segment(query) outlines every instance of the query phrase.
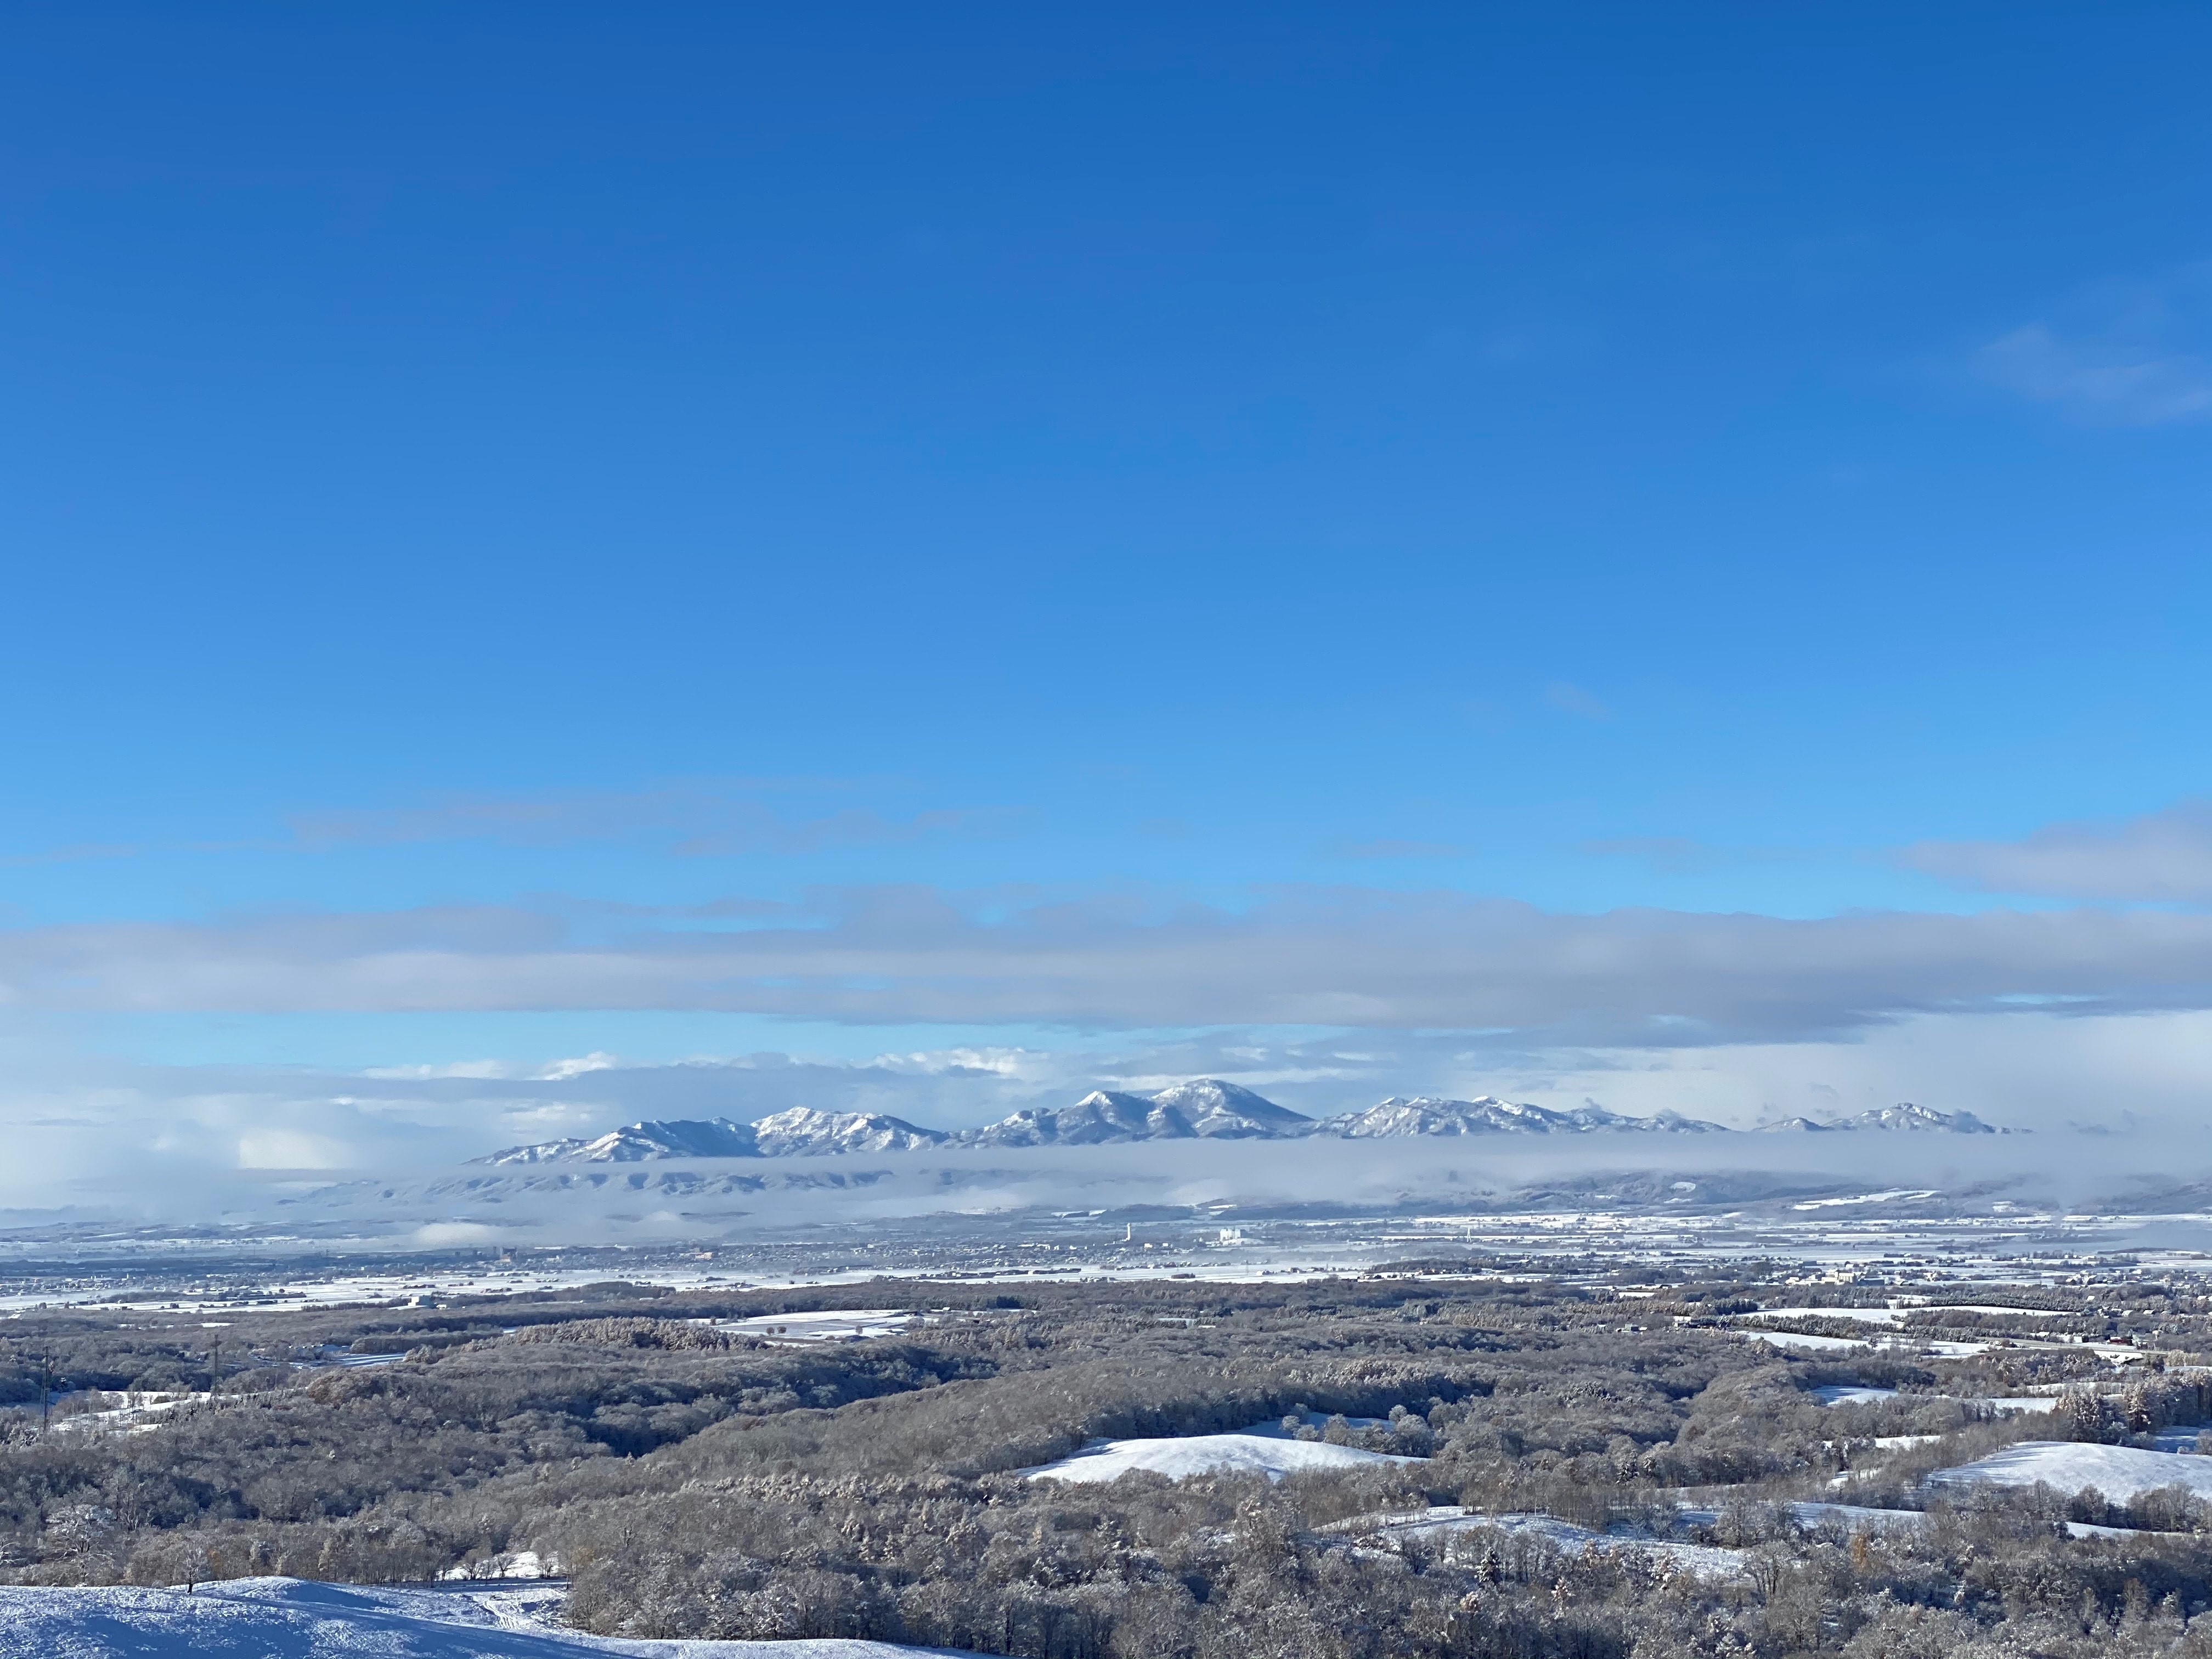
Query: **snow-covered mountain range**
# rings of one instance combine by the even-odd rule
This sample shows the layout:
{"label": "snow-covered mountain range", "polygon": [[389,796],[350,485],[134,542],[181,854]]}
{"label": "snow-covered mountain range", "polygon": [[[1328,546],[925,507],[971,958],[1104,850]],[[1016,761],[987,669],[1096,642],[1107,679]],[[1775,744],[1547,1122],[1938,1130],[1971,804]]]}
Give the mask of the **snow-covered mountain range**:
{"label": "snow-covered mountain range", "polygon": [[2023,1132],[1991,1126],[1967,1111],[1947,1112],[1907,1102],[1886,1108],[1870,1109],[1848,1117],[1822,1121],[1796,1115],[1759,1126],[1762,1133],[1887,1132],[1936,1133],[1977,1134],[2007,1134]]}
{"label": "snow-covered mountain range", "polygon": [[1273,1139],[1311,1134],[1320,1127],[1315,1120],[1285,1109],[1239,1085],[1214,1079],[1201,1079],[1171,1086],[1148,1097],[1097,1090],[1068,1108],[1027,1109],[963,1136],[965,1144],[989,1146],[1080,1145],[1152,1139]]}
{"label": "snow-covered mountain range", "polygon": [[[1240,1085],[1215,1079],[1197,1079],[1145,1095],[1097,1090],[1069,1107],[1028,1109],[980,1128],[951,1133],[927,1128],[887,1115],[792,1108],[746,1124],[726,1118],[635,1122],[594,1138],[573,1138],[514,1147],[471,1161],[489,1165],[632,1162],[681,1158],[778,1158],[975,1147],[1070,1146],[1182,1139],[1280,1139],[1312,1137],[1367,1139],[1442,1136],[1613,1134],[1731,1135],[1735,1130],[1669,1111],[1640,1118],[1590,1105],[1564,1111],[1486,1097],[1470,1101],[1422,1097],[1389,1098],[1364,1109],[1320,1121],[1290,1110]],[[1801,1117],[1761,1126],[1764,1131],[2003,1133],[1966,1112],[1946,1113],[1906,1103],[1827,1123]]]}
{"label": "snow-covered mountain range", "polygon": [[1328,1120],[1319,1126],[1321,1131],[1354,1139],[1424,1135],[1583,1133],[1611,1131],[1684,1133],[1729,1133],[1723,1126],[1668,1111],[1647,1118],[1620,1115],[1594,1105],[1561,1111],[1486,1097],[1467,1102],[1421,1097],[1403,1098],[1393,1097],[1367,1109]]}

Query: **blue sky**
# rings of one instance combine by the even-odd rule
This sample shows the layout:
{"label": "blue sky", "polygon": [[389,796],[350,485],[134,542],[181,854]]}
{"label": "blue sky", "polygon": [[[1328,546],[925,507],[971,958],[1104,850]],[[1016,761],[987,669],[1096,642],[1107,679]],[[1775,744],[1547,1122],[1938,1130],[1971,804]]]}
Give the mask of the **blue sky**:
{"label": "blue sky", "polygon": [[[24,7],[0,27],[0,513],[8,564],[0,828],[0,1001],[31,1113],[95,1126],[120,1088],[155,1121],[219,1069],[272,1121],[328,1115],[333,1075],[618,1055],[624,1076],[688,1056],[993,1054],[1038,1091],[1103,1071],[1235,1070],[1310,1104],[1425,1086],[1795,1111],[1817,1089],[2004,1109],[1966,1055],[2023,1009],[2071,1054],[2097,1018],[2160,1021],[2162,1053],[2212,1004],[2212,822],[2203,817],[2212,328],[2210,17],[2185,7],[757,9],[482,6],[444,13]],[[917,1105],[949,1121],[1000,1103],[947,1085]]]}

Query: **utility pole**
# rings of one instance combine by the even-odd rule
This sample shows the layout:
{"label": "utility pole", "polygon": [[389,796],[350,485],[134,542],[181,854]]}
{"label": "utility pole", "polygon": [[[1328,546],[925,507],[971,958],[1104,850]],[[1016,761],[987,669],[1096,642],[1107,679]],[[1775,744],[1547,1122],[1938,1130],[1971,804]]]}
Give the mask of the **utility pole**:
{"label": "utility pole", "polygon": [[41,1396],[41,1433],[43,1437],[49,1425],[51,1407],[52,1377],[49,1355],[42,1352],[40,1357]]}

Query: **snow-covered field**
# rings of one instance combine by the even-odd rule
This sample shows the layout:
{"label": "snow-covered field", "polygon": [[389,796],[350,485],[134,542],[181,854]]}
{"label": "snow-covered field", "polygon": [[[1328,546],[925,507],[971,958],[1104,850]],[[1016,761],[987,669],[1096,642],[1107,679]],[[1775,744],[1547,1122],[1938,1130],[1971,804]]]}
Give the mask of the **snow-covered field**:
{"label": "snow-covered field", "polygon": [[1273,1425],[1260,1425],[1248,1431],[1213,1435],[1094,1441],[1072,1455],[1025,1472],[1030,1478],[1088,1483],[1107,1483],[1139,1469],[1175,1480],[1226,1473],[1258,1473],[1277,1480],[1289,1474],[1422,1461],[1406,1456],[1290,1437]]}
{"label": "snow-covered field", "polygon": [[1829,1406],[1873,1403],[1897,1397],[1898,1390],[1887,1388],[1847,1385],[1823,1385],[1808,1390],[1823,1405]]}
{"label": "snow-covered field", "polygon": [[890,1659],[933,1651],[862,1641],[717,1642],[625,1640],[596,1638],[557,1628],[550,1621],[562,1598],[558,1589],[402,1590],[257,1577],[204,1587],[197,1592],[128,1588],[40,1589],[0,1587],[0,1652],[13,1659],[585,1659],[588,1656],[626,1655],[637,1659]]}
{"label": "snow-covered field", "polygon": [[2124,1501],[2166,1486],[2181,1486],[2197,1498],[2212,1498],[2212,1456],[2067,1442],[2026,1442],[1968,1464],[1936,1472],[1927,1477],[1929,1486],[1958,1490],[1980,1486],[2027,1486],[2041,1482],[2067,1494],[2094,1486],[2111,1501]]}

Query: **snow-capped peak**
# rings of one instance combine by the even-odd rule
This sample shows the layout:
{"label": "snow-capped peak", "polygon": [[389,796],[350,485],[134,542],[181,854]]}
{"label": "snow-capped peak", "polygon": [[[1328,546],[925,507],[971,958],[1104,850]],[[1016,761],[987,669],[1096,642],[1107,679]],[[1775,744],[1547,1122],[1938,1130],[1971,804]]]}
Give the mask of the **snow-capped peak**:
{"label": "snow-capped peak", "polygon": [[797,1106],[762,1118],[751,1126],[761,1155],[772,1157],[858,1152],[873,1152],[924,1149],[945,1144],[951,1137],[884,1114],[829,1112]]}
{"label": "snow-capped peak", "polygon": [[1702,1133],[1721,1132],[1721,1126],[1667,1111],[1644,1118],[1616,1114],[1594,1105],[1563,1111],[1485,1096],[1471,1101],[1425,1097],[1390,1097],[1368,1109],[1328,1120],[1325,1128],[1351,1139],[1431,1135],[1579,1133],[1604,1130]]}
{"label": "snow-capped peak", "polygon": [[966,1144],[985,1146],[1080,1145],[1155,1139],[1282,1138],[1311,1133],[1315,1121],[1282,1107],[1244,1087],[1217,1079],[1201,1079],[1170,1086],[1150,1096],[1097,1090],[1068,1108],[1029,1109],[960,1137]]}
{"label": "snow-capped peak", "polygon": [[574,1138],[509,1148],[471,1162],[486,1164],[526,1164],[551,1162],[629,1162],[694,1157],[722,1158],[758,1155],[752,1127],[722,1118],[706,1121],[646,1121],[627,1125],[592,1139]]}

